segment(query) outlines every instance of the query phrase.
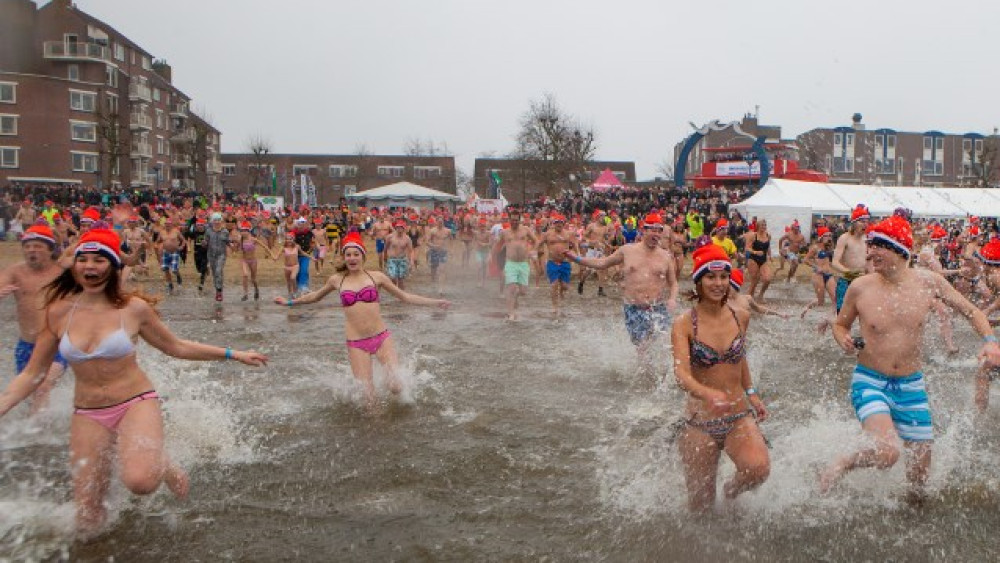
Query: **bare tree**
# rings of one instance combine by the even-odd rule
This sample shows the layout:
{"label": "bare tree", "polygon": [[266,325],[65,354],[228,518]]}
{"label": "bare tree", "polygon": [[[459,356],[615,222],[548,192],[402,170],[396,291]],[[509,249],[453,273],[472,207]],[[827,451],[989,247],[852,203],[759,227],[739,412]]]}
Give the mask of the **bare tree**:
{"label": "bare tree", "polygon": [[[96,107],[95,116],[97,143],[102,170],[100,170],[100,179],[102,183],[106,177],[109,181],[116,180],[125,186],[129,186],[130,180],[124,176],[121,166],[121,161],[129,157],[130,147],[126,146],[126,141],[123,131],[128,125],[123,122],[118,106],[112,107],[109,101]],[[117,177],[114,173],[117,166]]]}
{"label": "bare tree", "polygon": [[262,180],[269,176],[265,171],[270,169],[267,166],[267,156],[273,152],[273,146],[270,140],[261,133],[258,132],[250,136],[245,143],[246,148],[246,152],[250,154],[251,163],[248,169],[248,174],[251,180],[251,187],[255,190],[258,188]]}
{"label": "bare tree", "polygon": [[446,142],[435,143],[433,140],[422,140],[415,137],[410,137],[404,145],[403,152],[404,155],[413,157],[420,156],[450,156],[451,152]]}
{"label": "bare tree", "polygon": [[370,168],[374,164],[373,151],[366,143],[359,143],[355,148],[354,154],[357,157],[358,167],[356,182],[356,190],[360,192],[368,188],[368,179],[376,175]]}
{"label": "bare tree", "polygon": [[201,193],[207,191],[208,173],[208,152],[209,138],[216,130],[212,125],[212,116],[203,108],[199,108],[198,111],[191,111],[188,120],[188,130],[191,135],[191,140],[182,145],[178,152],[190,162],[191,177],[194,181],[194,188]]}
{"label": "bare tree", "polygon": [[656,171],[664,181],[674,181],[674,163],[669,158],[665,158],[656,165]]}
{"label": "bare tree", "polygon": [[[572,178],[583,177],[596,151],[595,135],[592,128],[583,127],[578,120],[562,111],[553,95],[547,93],[542,99],[531,101],[528,110],[522,115],[515,150],[511,157],[521,161],[524,171],[533,181],[543,185],[547,195],[557,195],[563,186],[572,186]],[[525,182],[522,177],[522,191]]]}
{"label": "bare tree", "polygon": [[980,164],[978,170],[977,187],[987,188],[1000,186],[1000,138],[995,127],[993,135],[986,137],[983,141],[983,149],[978,159]]}

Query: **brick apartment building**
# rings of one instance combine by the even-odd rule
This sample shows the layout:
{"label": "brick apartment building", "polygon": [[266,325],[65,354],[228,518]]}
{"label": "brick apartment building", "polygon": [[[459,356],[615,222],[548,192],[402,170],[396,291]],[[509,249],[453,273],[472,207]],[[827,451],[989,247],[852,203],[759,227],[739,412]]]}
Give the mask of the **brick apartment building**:
{"label": "brick apartment building", "polygon": [[240,193],[249,192],[272,195],[272,172],[278,195],[290,196],[292,182],[298,182],[304,173],[316,188],[317,199],[320,204],[338,203],[343,196],[399,182],[405,181],[455,195],[457,187],[455,162],[453,156],[362,155],[306,154],[282,154],[226,153],[221,156],[223,190]]}
{"label": "brick apartment building", "polygon": [[851,126],[813,129],[798,136],[799,156],[803,165],[827,173],[831,182],[859,184],[876,184],[888,186],[996,187],[998,183],[997,166],[998,137],[996,132],[989,136],[979,133],[949,134],[938,131],[908,132],[884,128],[869,130],[863,125],[861,114],[854,114]]}
{"label": "brick apartment building", "polygon": [[176,188],[215,190],[220,186],[219,131],[190,110],[191,98],[172,85],[171,67],[107,24],[81,11],[68,0],[53,0],[39,9],[31,0],[0,0],[0,187],[16,183],[76,184],[101,187]]}
{"label": "brick apartment building", "polygon": [[477,196],[491,199],[493,195],[489,176],[496,171],[502,182],[501,187],[504,197],[511,203],[520,203],[536,200],[546,195],[556,195],[564,190],[576,192],[593,182],[603,170],[609,169],[624,183],[631,185],[636,182],[635,163],[631,161],[589,161],[584,164],[585,171],[578,176],[567,176],[560,185],[548,186],[546,180],[541,180],[535,171],[540,166],[544,166],[543,162],[498,158],[476,158],[474,165],[473,183]]}

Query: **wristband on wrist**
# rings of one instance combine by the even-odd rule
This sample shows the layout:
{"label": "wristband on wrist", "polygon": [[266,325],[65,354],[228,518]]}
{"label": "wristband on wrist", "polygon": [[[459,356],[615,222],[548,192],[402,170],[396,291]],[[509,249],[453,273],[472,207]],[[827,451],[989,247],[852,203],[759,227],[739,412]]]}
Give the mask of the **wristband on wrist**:
{"label": "wristband on wrist", "polygon": [[757,393],[756,389],[754,387],[750,387],[745,390],[746,397],[747,396],[756,395]]}
{"label": "wristband on wrist", "polygon": [[294,299],[289,299],[286,303],[288,307],[292,307],[294,303]]}
{"label": "wristband on wrist", "polygon": [[225,352],[224,358],[225,360],[229,360],[233,359],[233,353],[231,347],[226,347]]}
{"label": "wristband on wrist", "polygon": [[998,343],[998,337],[991,333],[983,337],[983,341],[986,342]]}

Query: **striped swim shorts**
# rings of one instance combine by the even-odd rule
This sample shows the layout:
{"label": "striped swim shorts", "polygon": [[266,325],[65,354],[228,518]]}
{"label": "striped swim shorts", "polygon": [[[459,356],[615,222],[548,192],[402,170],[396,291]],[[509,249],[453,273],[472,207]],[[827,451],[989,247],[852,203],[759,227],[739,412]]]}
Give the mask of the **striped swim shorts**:
{"label": "striped swim shorts", "polygon": [[858,418],[862,422],[874,414],[889,414],[899,436],[906,441],[929,441],[933,439],[932,419],[923,374],[918,371],[908,376],[896,377],[886,376],[865,366],[857,365],[853,373],[851,384],[851,399]]}

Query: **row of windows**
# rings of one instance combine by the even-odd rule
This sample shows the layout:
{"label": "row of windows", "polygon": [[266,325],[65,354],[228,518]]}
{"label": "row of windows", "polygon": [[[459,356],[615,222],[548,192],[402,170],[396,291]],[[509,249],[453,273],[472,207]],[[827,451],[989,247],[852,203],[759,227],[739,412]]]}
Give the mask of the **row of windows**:
{"label": "row of windows", "polygon": [[[358,165],[330,165],[328,170],[330,178],[352,178],[358,176]],[[436,166],[413,166],[414,178],[419,179],[440,178],[443,172],[442,167]],[[377,175],[382,177],[399,178],[405,175],[405,166],[378,166]],[[316,165],[292,165],[292,176],[306,175],[316,176],[320,167]],[[237,176],[237,164],[222,164],[222,176]],[[256,169],[256,165],[248,165],[248,172],[252,172]],[[272,165],[264,165],[268,175],[273,167]]]}
{"label": "row of windows", "polygon": [[[832,160],[832,169],[834,173],[853,173],[855,170],[855,159],[846,157],[834,157]],[[932,160],[922,160],[920,163],[920,174],[927,176],[940,176],[944,174],[943,167],[943,162]],[[897,170],[895,159],[887,158],[888,159],[876,158],[874,161],[875,174],[895,174]],[[899,158],[899,169],[902,170],[903,164],[903,158]],[[963,169],[973,170],[977,168],[967,165]],[[970,175],[970,172],[963,172],[963,175]]]}
{"label": "row of windows", "polygon": [[[92,173],[97,171],[99,155],[97,153],[77,152],[71,152],[71,163],[73,172],[81,172]],[[0,147],[0,168],[19,168],[19,157],[20,147]]]}

